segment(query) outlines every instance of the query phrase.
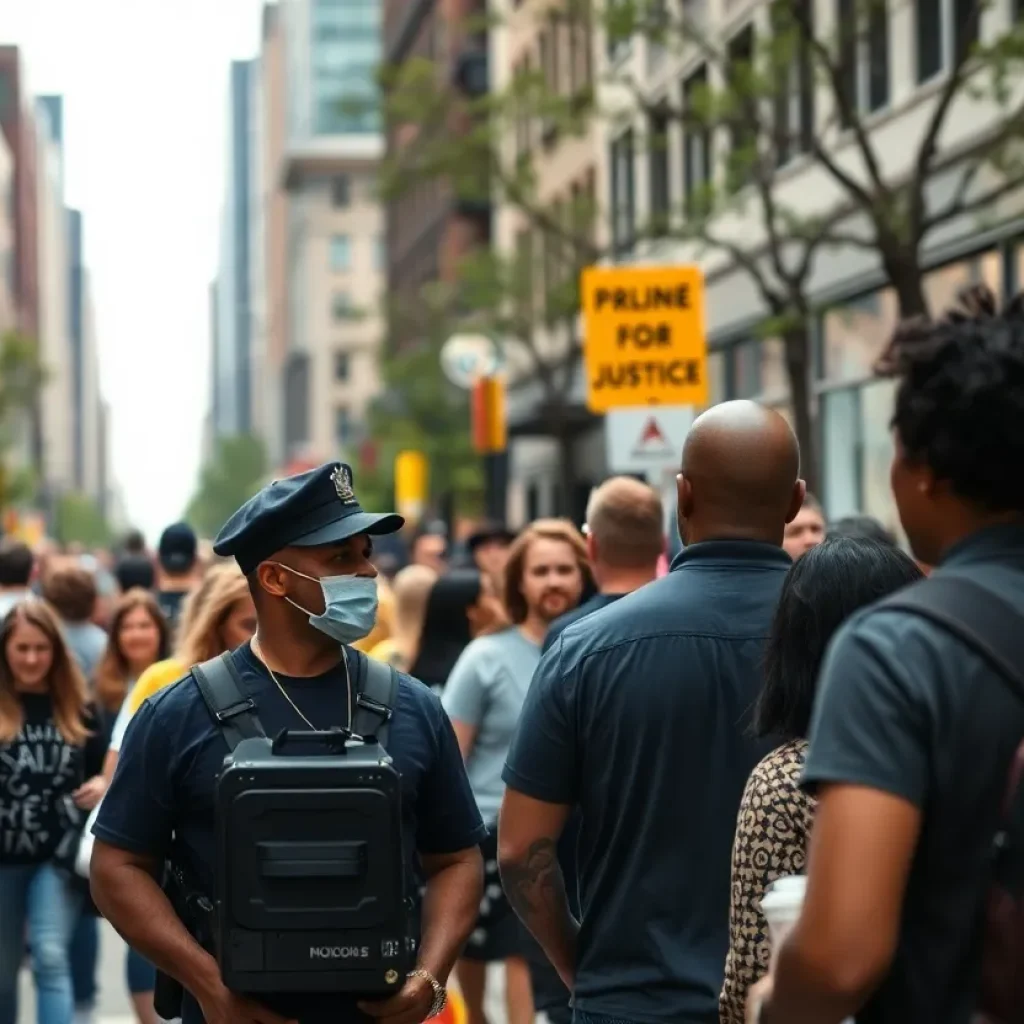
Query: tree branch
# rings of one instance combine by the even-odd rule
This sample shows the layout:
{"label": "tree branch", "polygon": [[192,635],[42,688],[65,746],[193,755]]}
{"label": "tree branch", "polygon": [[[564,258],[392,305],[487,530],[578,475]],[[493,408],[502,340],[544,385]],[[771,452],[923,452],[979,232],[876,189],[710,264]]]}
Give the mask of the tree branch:
{"label": "tree branch", "polygon": [[[863,121],[851,98],[847,95],[840,65],[835,61],[826,44],[815,34],[813,26],[808,17],[808,9],[794,2],[792,14],[804,43],[817,58],[824,71],[839,112],[842,125],[852,132],[874,190],[880,195],[886,194],[887,190],[878,160]],[[815,133],[813,150],[816,156],[841,185],[867,207],[872,207],[874,203],[871,193],[838,166],[822,146],[818,133]]]}
{"label": "tree branch", "polygon": [[981,172],[992,163],[997,151],[1012,141],[1024,141],[1024,102],[1003,123],[1001,127],[974,146],[971,153],[954,155],[946,164],[933,168],[933,173],[967,161],[968,165],[963,171],[952,199],[939,211],[922,219],[921,236],[943,223],[959,215],[975,212],[986,204],[1020,187],[1019,174],[1004,174],[1005,183],[986,193],[981,199],[969,200],[968,197]]}

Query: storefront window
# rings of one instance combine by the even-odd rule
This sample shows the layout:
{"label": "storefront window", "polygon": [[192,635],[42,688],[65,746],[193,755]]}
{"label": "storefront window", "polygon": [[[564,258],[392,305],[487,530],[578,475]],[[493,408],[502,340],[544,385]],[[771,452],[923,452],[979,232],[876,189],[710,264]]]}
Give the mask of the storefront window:
{"label": "storefront window", "polygon": [[821,498],[828,517],[834,519],[860,512],[859,448],[859,428],[860,408],[858,387],[831,391],[821,397],[823,441],[821,455],[823,484]]}
{"label": "storefront window", "polygon": [[972,283],[971,266],[966,260],[948,265],[928,273],[924,280],[924,292],[929,311],[932,316],[937,316],[954,303],[960,290]]}
{"label": "storefront window", "polygon": [[899,521],[890,486],[890,468],[894,452],[894,446],[890,426],[894,405],[896,381],[882,380],[867,385],[861,389],[860,404],[861,511],[876,518],[894,533],[899,533]]}
{"label": "storefront window", "polygon": [[709,402],[705,408],[727,399],[727,392],[726,351],[719,350],[708,353],[707,368]]}
{"label": "storefront window", "polygon": [[733,391],[732,398],[755,398],[760,395],[762,388],[761,344],[759,340],[751,340],[732,345],[733,367]]}
{"label": "storefront window", "polygon": [[761,397],[765,404],[774,405],[787,399],[789,394],[789,388],[785,357],[784,345],[781,339],[768,338],[761,341]]}
{"label": "storefront window", "polygon": [[823,358],[822,375],[828,382],[859,381],[870,376],[874,364],[897,324],[898,314],[896,298],[892,289],[887,288],[879,292],[872,293],[829,310],[823,317]]}
{"label": "storefront window", "polygon": [[890,487],[890,467],[893,455],[893,443],[889,426],[892,415],[896,383],[889,380],[877,380],[863,385],[831,391],[822,396],[823,474],[823,503],[830,520],[856,514],[866,514],[874,517],[894,533],[899,534],[899,522]]}

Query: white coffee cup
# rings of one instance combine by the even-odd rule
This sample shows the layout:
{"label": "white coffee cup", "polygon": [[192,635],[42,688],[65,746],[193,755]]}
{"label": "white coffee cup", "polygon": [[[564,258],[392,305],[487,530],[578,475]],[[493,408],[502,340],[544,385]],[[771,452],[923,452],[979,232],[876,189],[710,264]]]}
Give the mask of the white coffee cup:
{"label": "white coffee cup", "polygon": [[[761,907],[768,924],[772,948],[771,972],[774,973],[775,964],[779,950],[786,936],[799,918],[806,893],[807,879],[805,875],[784,876],[769,885],[762,900]],[[855,1024],[853,1017],[848,1019],[842,1024]]]}
{"label": "white coffee cup", "polygon": [[769,885],[762,900],[761,907],[768,924],[773,954],[773,964],[778,951],[785,937],[799,918],[806,891],[807,877],[802,875],[781,877]]}

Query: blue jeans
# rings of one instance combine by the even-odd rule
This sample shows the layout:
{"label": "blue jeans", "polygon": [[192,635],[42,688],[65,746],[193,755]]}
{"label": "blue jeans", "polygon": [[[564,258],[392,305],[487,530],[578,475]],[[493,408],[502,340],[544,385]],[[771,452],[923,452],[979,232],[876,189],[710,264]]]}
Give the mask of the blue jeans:
{"label": "blue jeans", "polygon": [[26,936],[31,948],[32,968],[36,987],[38,1024],[72,1024],[74,1009],[68,950],[71,934],[78,915],[80,898],[72,892],[64,876],[48,863],[40,865],[0,865],[0,983],[0,1024],[17,1024],[17,986],[19,970],[24,957]]}
{"label": "blue jeans", "polygon": [[91,913],[84,912],[79,914],[69,947],[69,957],[75,1007],[82,1010],[92,1009],[95,1005],[98,988],[97,977],[99,950],[99,920]]}

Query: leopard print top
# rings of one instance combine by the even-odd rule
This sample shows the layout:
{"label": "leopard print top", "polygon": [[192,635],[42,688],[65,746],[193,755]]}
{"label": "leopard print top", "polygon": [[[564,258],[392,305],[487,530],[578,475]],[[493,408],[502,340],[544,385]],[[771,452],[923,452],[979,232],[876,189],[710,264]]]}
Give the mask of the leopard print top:
{"label": "leopard print top", "polygon": [[748,780],[739,810],[732,860],[730,925],[730,946],[726,961],[724,984],[720,999],[720,1024],[744,1024],[746,999],[749,988],[767,972],[771,952],[767,922],[761,910],[761,901],[768,885],[782,876],[804,873],[807,843],[813,819],[815,805],[813,799],[799,788],[808,742],[799,739],[777,748],[757,765]]}

